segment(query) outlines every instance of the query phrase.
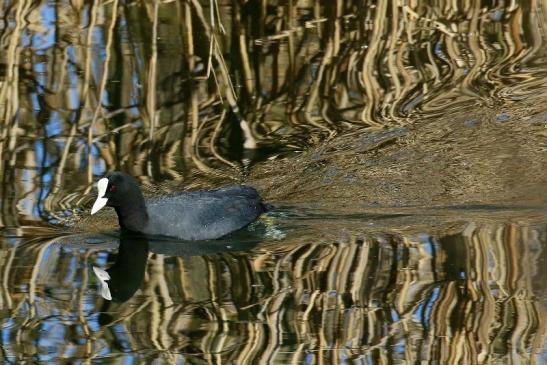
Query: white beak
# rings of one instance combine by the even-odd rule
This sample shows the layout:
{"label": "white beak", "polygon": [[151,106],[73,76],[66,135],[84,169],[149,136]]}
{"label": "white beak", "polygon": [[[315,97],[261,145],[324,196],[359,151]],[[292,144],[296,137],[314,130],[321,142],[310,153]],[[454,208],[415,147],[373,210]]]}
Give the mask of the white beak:
{"label": "white beak", "polygon": [[107,178],[103,178],[99,180],[97,184],[98,196],[93,206],[91,211],[91,215],[95,214],[97,212],[107,204],[108,198],[104,198],[105,193],[109,182]]}
{"label": "white beak", "polygon": [[104,270],[97,267],[93,266],[93,270],[99,280],[101,296],[105,299],[110,300],[112,300],[112,298],[110,290],[108,286],[107,281],[110,280],[110,275]]}

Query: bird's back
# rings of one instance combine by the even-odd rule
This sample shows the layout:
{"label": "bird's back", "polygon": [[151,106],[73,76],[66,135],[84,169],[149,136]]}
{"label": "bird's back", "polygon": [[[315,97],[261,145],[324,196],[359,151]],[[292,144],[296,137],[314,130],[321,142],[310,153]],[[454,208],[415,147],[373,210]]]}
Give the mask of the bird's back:
{"label": "bird's back", "polygon": [[147,209],[149,217],[148,224],[143,228],[143,232],[148,234],[172,236],[187,240],[196,240],[215,239],[242,228],[254,221],[265,209],[260,197],[254,188],[243,186],[233,186],[214,190],[189,192],[181,193],[151,200],[147,202]]}

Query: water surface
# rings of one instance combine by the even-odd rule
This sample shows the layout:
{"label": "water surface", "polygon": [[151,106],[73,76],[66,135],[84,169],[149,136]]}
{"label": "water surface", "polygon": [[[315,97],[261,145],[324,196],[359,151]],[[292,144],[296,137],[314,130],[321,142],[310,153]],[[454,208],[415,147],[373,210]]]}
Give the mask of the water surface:
{"label": "water surface", "polygon": [[[0,283],[1,360],[7,363],[40,363],[353,364],[540,364],[545,361],[547,152],[546,2],[422,1],[178,1],[113,1],[4,1],[0,6]],[[158,241],[120,235],[112,210],[89,218],[95,180],[112,170],[123,170],[138,178],[147,196],[242,182],[255,186],[276,208],[242,235],[200,244]],[[109,288],[113,301],[106,300],[96,270],[107,270],[111,277]]]}
{"label": "water surface", "polygon": [[[119,238],[84,235],[31,240],[6,234],[2,257],[3,359],[10,362],[33,361],[54,362],[64,358],[81,361],[100,359],[119,362],[140,363],[159,359],[164,363],[275,363],[413,363],[419,360],[434,363],[537,363],[542,362],[545,321],[542,314],[545,308],[545,211],[496,209],[475,207],[470,214],[440,209],[427,216],[407,212],[375,212],[346,216],[307,209],[291,215],[285,211],[271,214],[264,224],[269,232],[259,244],[238,241],[188,246],[178,252],[154,253],[167,243],[150,241],[150,252],[145,257],[139,253],[142,243],[130,238],[118,247]],[[114,299],[111,303],[100,296],[100,284],[91,266],[105,269],[117,266],[110,281]]]}

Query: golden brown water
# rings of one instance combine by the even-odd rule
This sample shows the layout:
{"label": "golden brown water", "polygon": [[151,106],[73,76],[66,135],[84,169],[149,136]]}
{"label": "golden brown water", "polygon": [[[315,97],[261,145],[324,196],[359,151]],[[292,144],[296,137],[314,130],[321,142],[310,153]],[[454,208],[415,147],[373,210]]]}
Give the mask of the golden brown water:
{"label": "golden brown water", "polygon": [[[139,363],[159,359],[165,363],[273,364],[312,363],[414,363],[418,361],[434,363],[541,363],[543,357],[545,286],[545,211],[521,213],[528,218],[516,217],[514,212],[494,211],[490,213],[479,210],[465,220],[453,212],[435,211],[432,216],[404,214],[374,214],[359,216],[344,216],[307,211],[295,216],[274,216],[286,238],[267,238],[255,248],[241,252],[207,253],[189,257],[183,253],[167,255],[152,253],[159,246],[152,243],[142,282],[135,278],[139,290],[125,302],[106,305],[96,289],[98,281],[90,266],[108,267],[125,252],[106,247],[93,247],[91,239],[64,237],[27,241],[7,236],[2,261],[3,357],[13,362],[27,360],[50,362],[62,358]],[[141,270],[136,254],[137,243],[129,241],[122,287],[135,286],[131,273]]]}
{"label": "golden brown water", "polygon": [[[26,363],[327,364],[540,364],[545,362],[547,150],[547,64],[546,59],[547,1],[390,1],[386,0],[278,1],[14,1],[0,3],[0,274],[0,357],[4,363]],[[139,178],[148,195],[239,182],[253,184],[276,209],[242,236],[206,243],[145,242],[117,235],[115,218],[110,211],[90,220],[88,214],[95,180],[109,170],[124,170]],[[113,303],[103,300],[93,266],[112,270]]]}

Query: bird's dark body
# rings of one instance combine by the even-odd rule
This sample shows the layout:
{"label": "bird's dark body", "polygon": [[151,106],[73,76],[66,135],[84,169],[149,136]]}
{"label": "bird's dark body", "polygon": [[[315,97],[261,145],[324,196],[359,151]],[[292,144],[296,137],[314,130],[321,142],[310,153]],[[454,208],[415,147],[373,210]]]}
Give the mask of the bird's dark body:
{"label": "bird's dark body", "polygon": [[257,219],[266,209],[255,189],[245,186],[233,186],[215,190],[187,192],[147,201],[148,222],[140,232],[152,235],[164,235],[187,240],[202,240],[219,238],[229,233],[243,228]]}
{"label": "bird's dark body", "polygon": [[108,199],[106,204],[115,208],[121,228],[130,231],[142,233],[147,235],[172,237],[184,240],[207,240],[219,238],[245,227],[256,219],[267,210],[255,188],[240,185],[205,191],[183,192],[161,197],[145,200],[136,180],[127,174],[120,172],[114,172],[107,175],[108,182],[103,199]]}

